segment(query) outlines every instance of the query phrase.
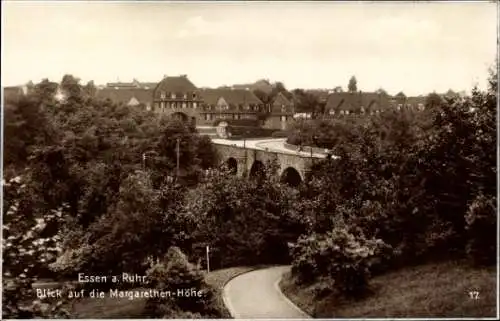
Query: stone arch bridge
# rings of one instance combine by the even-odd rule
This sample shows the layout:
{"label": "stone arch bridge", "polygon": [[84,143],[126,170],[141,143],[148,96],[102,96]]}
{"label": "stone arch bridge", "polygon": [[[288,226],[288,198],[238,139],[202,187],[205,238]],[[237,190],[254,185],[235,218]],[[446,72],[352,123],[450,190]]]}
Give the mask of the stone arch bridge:
{"label": "stone arch bridge", "polygon": [[326,154],[299,152],[287,149],[283,147],[283,140],[277,139],[267,141],[255,142],[248,141],[246,146],[239,141],[235,143],[229,140],[214,139],[213,143],[217,150],[220,163],[225,163],[233,173],[239,176],[243,176],[247,175],[251,177],[257,176],[268,162],[276,162],[281,180],[293,186],[296,186],[303,182],[312,165],[316,162],[326,158]]}

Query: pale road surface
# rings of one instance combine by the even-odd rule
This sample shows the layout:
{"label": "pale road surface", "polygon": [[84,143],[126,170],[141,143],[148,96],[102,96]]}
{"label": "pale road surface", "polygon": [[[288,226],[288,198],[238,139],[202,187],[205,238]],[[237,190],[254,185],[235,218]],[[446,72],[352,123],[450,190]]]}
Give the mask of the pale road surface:
{"label": "pale road surface", "polygon": [[[311,157],[311,153],[304,151],[300,152],[289,149],[284,146],[286,138],[263,139],[261,140],[251,139],[253,140],[232,140],[217,138],[211,138],[212,142],[216,144],[226,145],[233,146],[241,147],[245,146],[246,148],[253,149],[261,150],[265,151],[266,149],[271,152],[275,152],[292,155],[296,155],[304,157]],[[327,153],[313,153],[312,156],[314,158],[326,158]]]}
{"label": "pale road surface", "polygon": [[229,311],[234,318],[242,318],[246,319],[255,318],[310,318],[310,316],[303,312],[288,299],[284,295],[279,288],[278,284],[283,274],[289,270],[290,266],[280,266],[252,271],[238,276],[227,283],[223,292],[224,301]]}

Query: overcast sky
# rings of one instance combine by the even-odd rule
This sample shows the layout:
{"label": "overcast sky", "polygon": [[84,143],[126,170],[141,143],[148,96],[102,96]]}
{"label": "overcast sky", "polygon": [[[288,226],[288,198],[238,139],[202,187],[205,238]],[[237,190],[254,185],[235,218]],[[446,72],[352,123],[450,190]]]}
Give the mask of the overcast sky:
{"label": "overcast sky", "polygon": [[341,86],[345,89],[351,76],[356,75],[359,90],[372,91],[382,87],[392,94],[402,91],[409,95],[425,94],[433,91],[468,90],[476,83],[485,88],[488,67],[494,63],[497,47],[497,5],[491,2],[396,3],[260,2],[233,3],[103,2],[26,2],[2,1],[2,85],[17,85],[31,80],[37,82],[44,78],[59,81],[66,72],[86,80],[92,79],[98,84],[119,80],[159,81],[165,75],[186,74],[197,87],[216,86],[250,82],[263,78],[283,82],[287,88],[330,88]]}

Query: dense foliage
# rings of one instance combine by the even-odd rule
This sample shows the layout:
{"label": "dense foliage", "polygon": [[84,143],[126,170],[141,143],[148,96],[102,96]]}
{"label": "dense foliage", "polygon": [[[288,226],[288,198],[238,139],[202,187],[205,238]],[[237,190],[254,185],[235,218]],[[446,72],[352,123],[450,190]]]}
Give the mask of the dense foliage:
{"label": "dense foliage", "polygon": [[[341,293],[357,296],[366,293],[371,276],[403,265],[430,260],[468,257],[473,264],[495,263],[496,209],[496,129],[497,87],[496,76],[492,75],[489,92],[473,91],[472,96],[463,100],[445,100],[432,96],[425,111],[386,112],[376,115],[348,115],[332,120],[298,121],[289,132],[289,143],[329,148],[341,158],[316,163],[304,184],[295,190],[279,182],[276,164],[266,164],[254,179],[238,177],[226,169],[216,167],[216,156],[209,138],[198,135],[191,126],[142,110],[95,99],[93,84],[81,86],[76,78],[66,75],[59,86],[46,80],[34,86],[32,93],[18,101],[7,101],[5,108],[4,182],[3,297],[3,317],[45,317],[67,315],[65,302],[37,302],[31,284],[41,277],[65,276],[74,279],[78,272],[97,275],[115,275],[123,272],[147,274],[156,289],[190,286],[208,293],[201,299],[149,300],[148,311],[157,317],[218,317],[220,311],[214,310],[210,288],[204,282],[200,269],[206,267],[206,249],[209,245],[210,269],[242,265],[291,264],[299,282],[313,282],[320,279]],[[313,97],[303,94],[303,104],[315,104]]]}
{"label": "dense foliage", "polygon": [[273,172],[276,168],[269,163],[260,179],[249,180],[234,176],[228,171],[214,171],[209,173],[205,181],[188,194],[185,209],[185,218],[192,222],[192,230],[188,232],[193,241],[193,248],[203,254],[206,245],[211,245],[212,268],[269,263],[286,263],[288,259],[287,243],[295,241],[299,235],[305,232],[306,222],[293,209],[293,205],[297,200],[297,193],[277,181]]}
{"label": "dense foliage", "polygon": [[[29,307],[29,302],[36,302],[31,284],[39,278],[72,276],[81,271],[94,275],[122,272],[145,271],[143,264],[148,256],[158,256],[167,251],[169,246],[177,241],[176,208],[182,200],[183,189],[196,183],[206,169],[214,165],[215,153],[208,138],[197,135],[195,128],[146,111],[95,99],[92,84],[81,86],[78,79],[67,74],[59,85],[45,80],[35,85],[31,93],[17,100],[5,101],[5,115],[6,143],[4,147],[4,181],[20,180],[21,184],[4,184],[4,229],[4,259],[4,318],[24,315],[43,316],[59,315],[56,310],[44,307],[44,315]],[[176,170],[177,142],[179,146],[179,171]]]}
{"label": "dense foliage", "polygon": [[[428,260],[469,257],[474,264],[491,264],[495,262],[496,214],[496,150],[497,146],[496,135],[497,81],[496,73],[491,75],[489,91],[484,92],[474,89],[471,97],[461,100],[431,99],[425,112],[386,112],[379,115],[342,117],[335,120],[297,124],[295,132],[288,140],[297,143],[311,143],[330,148],[341,158],[316,165],[307,184],[302,191],[301,214],[313,218],[312,232],[298,243],[294,253],[294,271],[299,281],[306,282],[322,276],[337,281],[329,269],[336,268],[340,261],[345,261],[343,268],[357,266],[350,275],[355,278],[349,281],[367,289],[367,268],[373,273],[382,273],[388,269]],[[330,252],[344,242],[338,235],[349,235],[350,231],[358,231],[369,240],[376,239],[386,244],[377,256],[378,264],[356,263],[346,261],[354,250],[341,250],[342,257]]]}

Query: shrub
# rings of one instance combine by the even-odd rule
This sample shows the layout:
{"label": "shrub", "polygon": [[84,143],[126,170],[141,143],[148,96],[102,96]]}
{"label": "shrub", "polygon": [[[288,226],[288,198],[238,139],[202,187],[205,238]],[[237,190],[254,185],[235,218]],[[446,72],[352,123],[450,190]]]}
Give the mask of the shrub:
{"label": "shrub", "polygon": [[341,293],[348,296],[354,296],[363,295],[368,288],[368,283],[372,266],[378,263],[383,251],[387,246],[381,239],[366,239],[362,233],[354,233],[350,231],[345,227],[336,227],[329,232],[323,235],[315,233],[309,236],[300,238],[297,245],[293,248],[295,258],[292,268],[292,273],[298,274],[298,279],[303,282],[309,282],[313,281],[320,276],[328,276],[333,282],[335,289]]}
{"label": "shrub", "polygon": [[485,265],[495,263],[496,255],[496,248],[495,244],[496,240],[497,226],[496,222],[497,218],[496,199],[493,197],[487,197],[481,194],[479,194],[470,205],[465,216],[466,222],[466,227],[468,235],[468,241],[466,251],[472,262],[478,265]]}
{"label": "shrub", "polygon": [[196,291],[202,291],[202,297],[194,296],[190,297],[174,296],[163,298],[152,298],[148,300],[146,309],[151,316],[164,317],[178,317],[180,310],[180,314],[195,315],[201,315],[205,317],[220,317],[220,312],[215,309],[213,289],[205,283],[203,273],[198,270],[196,266],[189,262],[185,254],[184,255],[178,247],[171,247],[163,259],[159,262],[153,263],[146,273],[150,287],[162,291],[173,291],[193,289]]}
{"label": "shrub", "polygon": [[3,249],[3,269],[2,317],[7,319],[20,318],[64,318],[70,315],[67,309],[68,299],[64,297],[68,289],[63,288],[63,299],[36,299],[36,293],[32,285],[36,280],[45,275],[49,265],[60,252],[60,236],[57,232],[57,226],[61,223],[63,208],[46,211],[34,206],[32,190],[32,182],[29,177],[17,177],[4,183],[5,193],[7,198],[4,204],[5,214],[4,218],[2,251]]}

